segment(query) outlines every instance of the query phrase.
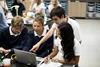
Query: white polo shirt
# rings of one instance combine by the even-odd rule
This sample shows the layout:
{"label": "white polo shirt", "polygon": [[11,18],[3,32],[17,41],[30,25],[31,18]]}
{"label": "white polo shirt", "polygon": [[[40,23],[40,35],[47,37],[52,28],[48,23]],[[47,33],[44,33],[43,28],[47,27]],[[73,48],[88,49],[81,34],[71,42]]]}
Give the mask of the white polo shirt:
{"label": "white polo shirt", "polygon": [[[54,40],[54,45],[57,46],[59,51],[55,58],[59,59],[59,60],[63,59],[63,55],[64,55],[61,44],[61,40],[62,39],[58,38]],[[74,40],[74,44],[75,42],[74,46],[75,56],[80,56],[80,44],[75,38]],[[66,43],[66,45],[67,45],[67,44]]]}

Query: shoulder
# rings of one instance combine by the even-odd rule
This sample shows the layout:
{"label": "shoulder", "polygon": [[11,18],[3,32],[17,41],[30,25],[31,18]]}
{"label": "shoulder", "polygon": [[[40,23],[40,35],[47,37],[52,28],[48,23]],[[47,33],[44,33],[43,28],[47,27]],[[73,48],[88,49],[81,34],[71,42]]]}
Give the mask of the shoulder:
{"label": "shoulder", "polygon": [[29,30],[28,33],[34,33],[34,30]]}
{"label": "shoulder", "polygon": [[68,18],[68,22],[72,27],[74,29],[80,29],[79,23],[77,21],[70,18]]}
{"label": "shoulder", "polygon": [[68,22],[77,22],[77,21],[71,18],[68,18]]}
{"label": "shoulder", "polygon": [[8,27],[1,29],[0,34],[0,36],[3,35],[7,35],[9,32],[9,27]]}
{"label": "shoulder", "polygon": [[34,34],[34,30],[29,30],[31,31],[28,31],[29,36],[33,35],[31,36],[33,36]]}
{"label": "shoulder", "polygon": [[72,25],[72,24],[75,25],[79,25],[78,21],[74,20],[75,19],[68,18],[68,23]]}
{"label": "shoulder", "polygon": [[28,32],[28,29],[26,27],[22,30]]}
{"label": "shoulder", "polygon": [[22,34],[27,34],[28,33],[28,29],[26,27],[22,30]]}

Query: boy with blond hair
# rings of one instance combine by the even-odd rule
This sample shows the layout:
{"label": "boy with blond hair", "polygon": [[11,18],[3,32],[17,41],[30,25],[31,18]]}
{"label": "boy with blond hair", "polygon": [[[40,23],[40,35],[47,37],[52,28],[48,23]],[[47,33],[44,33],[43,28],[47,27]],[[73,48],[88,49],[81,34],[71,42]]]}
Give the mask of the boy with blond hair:
{"label": "boy with blond hair", "polygon": [[8,52],[9,49],[17,48],[18,49],[22,49],[25,44],[26,44],[27,40],[27,32],[28,32],[27,28],[24,27],[24,22],[22,18],[23,17],[17,16],[13,18],[11,22],[11,26],[8,27],[3,29],[1,32],[0,37],[0,46],[2,50],[0,50],[6,52],[4,53]]}

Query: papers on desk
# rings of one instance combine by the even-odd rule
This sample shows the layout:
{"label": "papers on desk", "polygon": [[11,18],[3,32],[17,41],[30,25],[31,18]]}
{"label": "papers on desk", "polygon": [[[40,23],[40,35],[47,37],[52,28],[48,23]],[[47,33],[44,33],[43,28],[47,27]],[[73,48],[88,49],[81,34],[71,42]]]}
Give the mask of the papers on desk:
{"label": "papers on desk", "polygon": [[63,64],[54,62],[49,61],[47,64],[45,63],[39,65],[36,67],[59,67]]}

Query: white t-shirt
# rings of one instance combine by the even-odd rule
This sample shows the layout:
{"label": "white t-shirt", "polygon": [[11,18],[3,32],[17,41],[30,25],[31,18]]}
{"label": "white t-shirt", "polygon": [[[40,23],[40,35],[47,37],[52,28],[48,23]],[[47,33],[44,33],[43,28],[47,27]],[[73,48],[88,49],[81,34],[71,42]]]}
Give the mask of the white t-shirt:
{"label": "white t-shirt", "polygon": [[35,3],[32,8],[32,12],[33,10],[34,14],[41,13],[41,11],[44,16],[44,24],[46,24],[47,19],[45,10],[46,10],[45,4],[43,3],[42,3],[38,5],[36,4],[38,3]]}
{"label": "white t-shirt", "polygon": [[[58,53],[55,57],[56,58],[60,60],[63,59],[63,54],[64,56],[61,44],[61,40],[62,39],[58,38],[54,40],[54,45],[58,47],[59,52]],[[80,44],[75,38],[74,41],[75,44],[74,45],[75,56],[79,56],[80,54]]]}
{"label": "white t-shirt", "polygon": [[77,41],[81,41],[81,38],[80,27],[77,21],[74,20],[70,18],[68,18],[68,23],[72,26],[74,33],[75,39],[77,39]]}
{"label": "white t-shirt", "polygon": [[36,4],[38,3],[35,3],[32,8],[33,12],[38,13],[39,13],[41,10],[43,14],[45,14],[45,10],[46,8],[44,3],[42,3],[38,5]]}

